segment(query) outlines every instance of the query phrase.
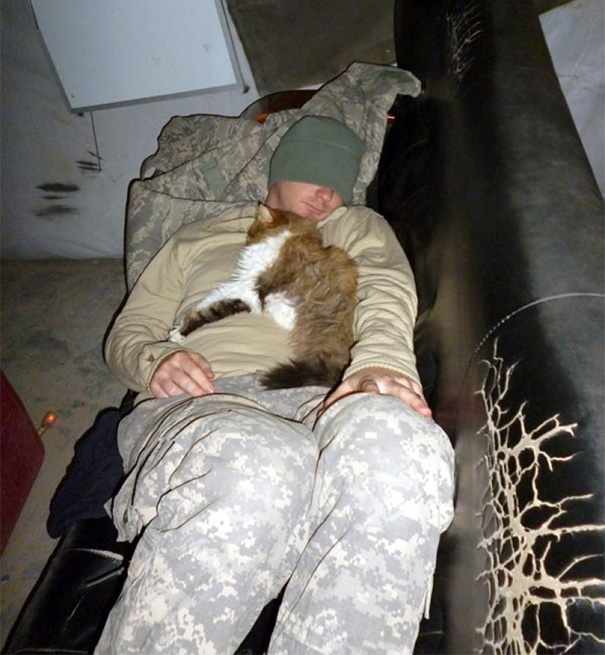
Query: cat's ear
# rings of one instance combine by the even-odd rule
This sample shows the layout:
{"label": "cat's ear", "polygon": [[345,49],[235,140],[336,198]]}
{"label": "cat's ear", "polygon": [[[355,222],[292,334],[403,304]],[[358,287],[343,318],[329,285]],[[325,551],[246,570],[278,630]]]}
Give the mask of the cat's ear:
{"label": "cat's ear", "polygon": [[271,210],[268,206],[264,204],[259,202],[257,210],[257,219],[264,223],[269,223],[273,222],[273,214]]}

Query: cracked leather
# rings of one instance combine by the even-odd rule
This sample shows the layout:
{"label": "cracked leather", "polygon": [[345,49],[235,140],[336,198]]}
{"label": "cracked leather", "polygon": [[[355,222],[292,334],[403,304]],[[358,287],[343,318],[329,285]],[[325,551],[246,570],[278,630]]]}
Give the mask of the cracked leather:
{"label": "cracked leather", "polygon": [[605,386],[603,201],[558,83],[534,8],[527,2],[401,0],[395,4],[398,64],[414,72],[424,84],[420,99],[401,98],[395,109],[396,119],[385,144],[379,175],[380,207],[404,243],[416,275],[420,299],[417,341],[419,368],[436,417],[456,445],[458,483],[456,519],[443,540],[435,583],[445,616],[445,652],[601,653],[605,642],[603,400]]}

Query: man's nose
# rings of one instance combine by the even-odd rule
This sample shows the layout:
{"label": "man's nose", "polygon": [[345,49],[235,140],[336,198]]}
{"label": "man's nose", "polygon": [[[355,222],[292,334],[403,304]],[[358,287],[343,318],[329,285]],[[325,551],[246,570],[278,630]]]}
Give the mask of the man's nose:
{"label": "man's nose", "polygon": [[325,187],[317,187],[316,194],[319,199],[324,203],[329,203],[331,200],[334,193],[332,189]]}

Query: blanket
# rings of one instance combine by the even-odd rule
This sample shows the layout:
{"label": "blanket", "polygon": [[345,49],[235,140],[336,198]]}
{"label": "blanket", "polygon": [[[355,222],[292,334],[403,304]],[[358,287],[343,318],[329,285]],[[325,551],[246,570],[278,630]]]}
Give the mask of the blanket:
{"label": "blanket", "polygon": [[183,225],[219,214],[228,204],[258,202],[266,197],[270,159],[280,139],[289,127],[305,115],[323,115],[342,121],[365,141],[366,148],[353,194],[353,204],[365,204],[365,193],[376,172],[387,126],[388,112],[398,94],[418,96],[421,90],[420,82],[412,73],[394,67],[355,62],[340,75],[320,88],[302,108],[274,112],[262,123],[250,118],[201,115],[173,117],[159,135],[157,151],[143,163],[141,178],[131,184],[128,202],[125,245],[127,284],[130,289],[146,265],[167,239]]}

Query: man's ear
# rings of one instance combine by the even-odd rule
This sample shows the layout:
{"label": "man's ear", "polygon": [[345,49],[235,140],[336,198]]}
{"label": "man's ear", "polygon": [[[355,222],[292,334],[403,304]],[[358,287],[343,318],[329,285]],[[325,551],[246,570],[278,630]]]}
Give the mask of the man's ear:
{"label": "man's ear", "polygon": [[257,217],[260,221],[265,223],[269,223],[273,222],[273,214],[270,208],[266,205],[261,202],[259,202],[257,210]]}

